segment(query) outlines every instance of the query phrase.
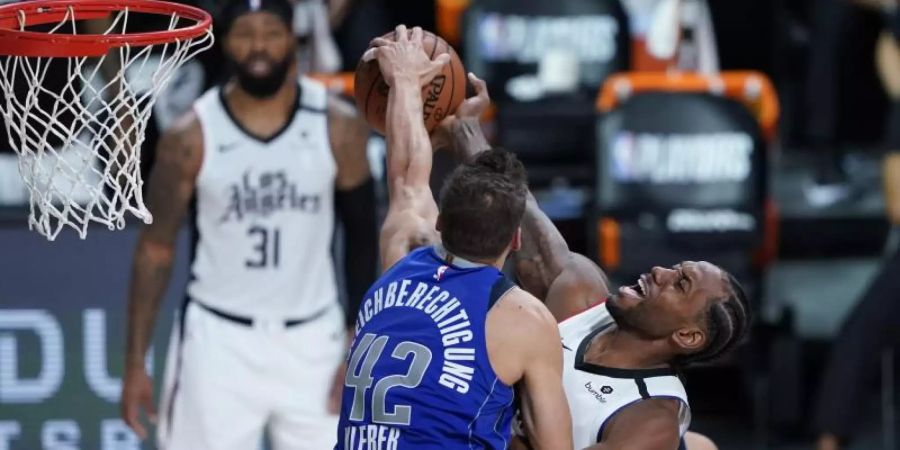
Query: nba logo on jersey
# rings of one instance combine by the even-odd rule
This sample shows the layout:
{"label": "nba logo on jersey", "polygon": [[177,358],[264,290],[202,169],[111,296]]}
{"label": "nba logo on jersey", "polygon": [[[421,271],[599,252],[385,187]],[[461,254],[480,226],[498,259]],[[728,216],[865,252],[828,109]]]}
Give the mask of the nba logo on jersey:
{"label": "nba logo on jersey", "polygon": [[448,268],[448,266],[444,265],[443,265],[438,268],[436,273],[432,276],[436,281],[440,281]]}

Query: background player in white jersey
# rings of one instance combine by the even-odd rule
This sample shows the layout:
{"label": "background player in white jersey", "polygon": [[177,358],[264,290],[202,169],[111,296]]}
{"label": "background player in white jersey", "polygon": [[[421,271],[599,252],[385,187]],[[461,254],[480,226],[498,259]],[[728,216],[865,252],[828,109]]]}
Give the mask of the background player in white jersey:
{"label": "background player in white jersey", "polygon": [[[505,200],[522,202],[517,206],[524,209],[524,180],[519,181],[514,192],[495,198],[473,189],[466,182],[479,168],[453,174],[441,195],[441,209],[439,213],[428,184],[432,160],[432,144],[423,122],[421,90],[448,59],[445,54],[431,61],[422,48],[422,30],[416,27],[408,38],[407,28],[401,25],[396,30],[396,42],[378,38],[363,58],[377,58],[381,72],[390,88],[387,110],[388,173],[391,205],[381,234],[383,267],[392,269],[375,286],[403,267],[407,253],[416,246],[436,240],[444,243],[435,250],[446,263],[446,272],[457,270],[449,261],[467,261],[480,267],[501,267],[509,252],[518,248],[518,225],[521,215],[505,217],[506,209],[515,210],[513,205],[491,208],[492,204]],[[472,363],[480,367],[490,366],[496,377],[493,388],[504,390],[515,384],[528,395],[530,436],[536,447],[556,450],[571,448],[570,421],[561,384],[561,352],[558,343],[559,335],[551,315],[537,299],[516,286],[505,291],[483,317],[471,318],[471,323],[482,323],[488,361],[478,360]],[[441,448],[472,448],[465,442],[485,442],[480,440],[472,441],[472,425],[478,417],[476,413],[474,418],[446,437]],[[434,424],[425,417],[416,421],[417,411],[429,408],[424,403],[413,407],[413,420],[407,427],[420,427],[403,433],[432,437]],[[486,213],[499,214],[509,223],[484,225]],[[464,114],[479,106],[480,97],[464,103],[456,113]],[[509,235],[499,235],[495,229],[480,235],[469,230],[484,230],[495,225],[496,230],[510,228]],[[349,389],[358,386],[357,377],[350,370],[346,385]],[[508,440],[510,428],[493,430],[501,439]],[[473,306],[482,299],[460,297],[459,302]],[[379,332],[388,336],[401,327],[384,326]],[[367,321],[361,312],[358,324],[370,327],[376,320]],[[342,442],[338,448],[356,448],[356,442]],[[483,91],[484,83],[470,75],[477,88]],[[508,421],[509,415],[501,415],[494,427]],[[341,418],[357,425],[362,422],[349,417]],[[434,278],[439,281],[445,274],[439,269]],[[439,239],[435,227],[436,220],[443,238]],[[505,160],[511,160],[522,171],[520,163],[507,156]],[[353,399],[355,395],[347,394],[344,400]],[[469,392],[477,391],[474,382]],[[447,199],[464,199],[465,203]],[[344,413],[351,408],[345,403]],[[485,174],[489,179],[497,174]],[[459,411],[461,416],[471,411]]]}
{"label": "background player in white jersey", "polygon": [[[150,343],[156,313],[171,272],[176,234],[190,206],[195,227],[192,273],[180,327],[173,330],[157,431],[160,447],[168,449],[257,449],[266,430],[275,449],[321,449],[333,447],[345,349],[346,321],[341,312],[331,253],[335,202],[347,228],[348,263],[362,264],[347,275],[363,278],[363,292],[375,274],[374,197],[365,151],[368,129],[349,104],[329,96],[321,85],[303,77],[298,84],[290,3],[286,0],[231,0],[225,4],[217,25],[224,32],[220,42],[235,74],[222,88],[214,88],[197,101],[193,110],[162,138],[149,187],[149,203],[155,222],[142,230],[136,254],[129,303],[128,341],[121,411],[127,423],[143,438],[147,433],[138,416],[142,407],[155,422],[150,379],[144,370],[144,356]],[[349,288],[351,300],[363,295]]]}
{"label": "background player in white jersey", "polygon": [[[558,321],[564,347],[564,385],[571,410],[575,449],[675,449],[687,443],[687,449],[715,448],[704,436],[686,432],[690,419],[688,400],[677,370],[689,364],[712,360],[724,355],[737,345],[749,327],[749,309],[746,297],[739,283],[728,273],[707,262],[685,262],[671,268],[655,267],[632,286],[620,288],[617,296],[610,294],[607,277],[596,264],[580,254],[570,252],[565,241],[548,217],[540,210],[534,197],[529,194],[522,226],[522,247],[514,254],[517,278],[527,290],[545,302]],[[476,119],[467,118],[455,121],[449,127],[449,141],[457,158],[467,161],[489,148]],[[489,103],[486,90],[481,89],[482,105]],[[527,441],[519,441],[516,448],[527,448]]]}

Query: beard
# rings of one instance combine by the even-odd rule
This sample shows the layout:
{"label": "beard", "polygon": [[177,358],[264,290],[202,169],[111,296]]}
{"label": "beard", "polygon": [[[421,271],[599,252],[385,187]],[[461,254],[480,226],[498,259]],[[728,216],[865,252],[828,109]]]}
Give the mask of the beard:
{"label": "beard", "polygon": [[[241,63],[229,58],[228,60],[240,88],[252,96],[261,99],[269,98],[275,95],[284,83],[295,57],[293,52],[289,52],[281,61],[273,61],[268,55],[258,53],[249,55],[245,62]],[[249,66],[255,59],[264,59],[271,62],[271,68],[268,74],[260,76],[253,73],[249,70]]]}
{"label": "beard", "polygon": [[623,308],[613,299],[610,301],[606,301],[607,310],[619,329],[629,332],[645,340],[655,340],[663,338],[670,334],[657,329],[653,326],[643,310],[642,305],[638,305],[627,309]]}

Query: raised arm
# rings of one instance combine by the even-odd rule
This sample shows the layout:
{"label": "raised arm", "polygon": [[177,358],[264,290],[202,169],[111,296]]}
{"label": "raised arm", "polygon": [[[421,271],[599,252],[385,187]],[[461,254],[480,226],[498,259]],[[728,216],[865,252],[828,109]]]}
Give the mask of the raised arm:
{"label": "raised arm", "polygon": [[449,59],[449,54],[443,54],[431,61],[422,46],[422,30],[416,27],[409,34],[405,26],[401,25],[396,28],[396,41],[376,37],[372,42],[372,47],[363,56],[364,60],[377,59],[382,74],[389,87],[386,121],[389,199],[389,210],[379,237],[382,269],[389,268],[414,248],[437,241],[435,222],[437,211],[429,183],[432,160],[432,149],[430,139],[423,120],[423,104],[421,94],[421,87],[431,81]]}
{"label": "raised arm", "polygon": [[[513,253],[517,279],[523,288],[536,297],[544,301],[557,320],[561,320],[609,296],[608,283],[605,275],[597,265],[582,255],[570,251],[564,239],[550,219],[540,209],[533,195],[529,193],[522,223],[522,245],[519,251]],[[478,119],[489,104],[490,100],[485,83],[471,73],[468,78],[475,88],[477,95],[465,101],[453,116],[442,124],[440,141],[445,141],[458,161],[471,160],[479,153],[490,147],[482,132]]]}
{"label": "raised arm", "polygon": [[429,59],[422,46],[422,29],[416,26],[410,34],[404,25],[399,25],[396,29],[394,42],[383,38],[377,38],[372,41],[372,47],[363,55],[364,60],[377,59],[382,74],[389,88],[386,116],[386,128],[389,189],[393,200],[397,186],[397,180],[402,179],[403,185],[415,187],[428,187],[432,163],[432,150],[430,138],[423,121],[423,103],[421,95],[422,86],[430,82],[449,60],[449,54],[441,54],[433,61]]}
{"label": "raised arm", "polygon": [[148,190],[148,205],[153,217],[153,223],[144,227],[140,233],[134,259],[128,305],[127,341],[121,411],[125,421],[142,439],[148,434],[139,419],[139,409],[144,407],[151,422],[155,420],[151,383],[144,367],[144,358],[150,343],[160,303],[169,282],[174,258],[176,237],[194,192],[195,182],[203,160],[203,143],[200,123],[192,112],[181,119],[161,138],[157,147],[155,164],[150,176]]}
{"label": "raised arm", "polygon": [[570,251],[564,239],[553,223],[539,207],[535,198],[529,193],[522,225],[522,247],[513,255],[517,278],[523,287],[537,297],[543,300],[557,321],[561,321],[608,297],[610,293],[606,276],[596,263],[584,256]]}

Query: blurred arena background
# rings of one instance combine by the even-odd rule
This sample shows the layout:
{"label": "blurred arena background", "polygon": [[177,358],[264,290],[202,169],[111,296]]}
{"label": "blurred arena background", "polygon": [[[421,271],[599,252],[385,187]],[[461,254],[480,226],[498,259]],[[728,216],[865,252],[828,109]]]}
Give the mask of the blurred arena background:
{"label": "blurred arena background", "polygon": [[[542,208],[556,221],[573,249],[595,258],[614,279],[630,280],[651,261],[660,265],[696,257],[720,264],[739,277],[752,294],[756,318],[751,338],[732,360],[689,371],[687,384],[695,414],[694,429],[712,437],[723,449],[813,449],[820,433],[848,434],[852,449],[896,448],[898,311],[900,270],[894,262],[894,224],[900,223],[900,166],[891,151],[900,149],[900,27],[895,0],[297,0],[295,24],[302,66],[348,96],[352,93],[352,71],[371,38],[404,23],[435,31],[458,49],[467,67],[487,81],[495,104],[483,123],[493,141],[517,153],[525,162]],[[66,231],[52,244],[26,228],[26,192],[5,135],[0,137],[0,449],[140,449],[138,440],[119,418],[126,294],[138,222],[117,233],[96,226],[85,241]],[[144,150],[143,173],[150,171],[157,136],[206,89],[224,78],[220,54],[212,50],[181,69],[156,106]],[[171,321],[188,276],[189,231],[180,236],[179,258],[147,365],[156,382],[160,381]],[[840,409],[851,432],[824,429],[829,409]],[[850,384],[822,383],[829,362],[860,373],[833,376]],[[372,134],[368,156],[377,168],[385,154],[382,137]],[[434,184],[452,167],[448,159],[437,155]],[[215,0],[192,2],[214,12]],[[852,405],[829,400],[850,397]]]}

